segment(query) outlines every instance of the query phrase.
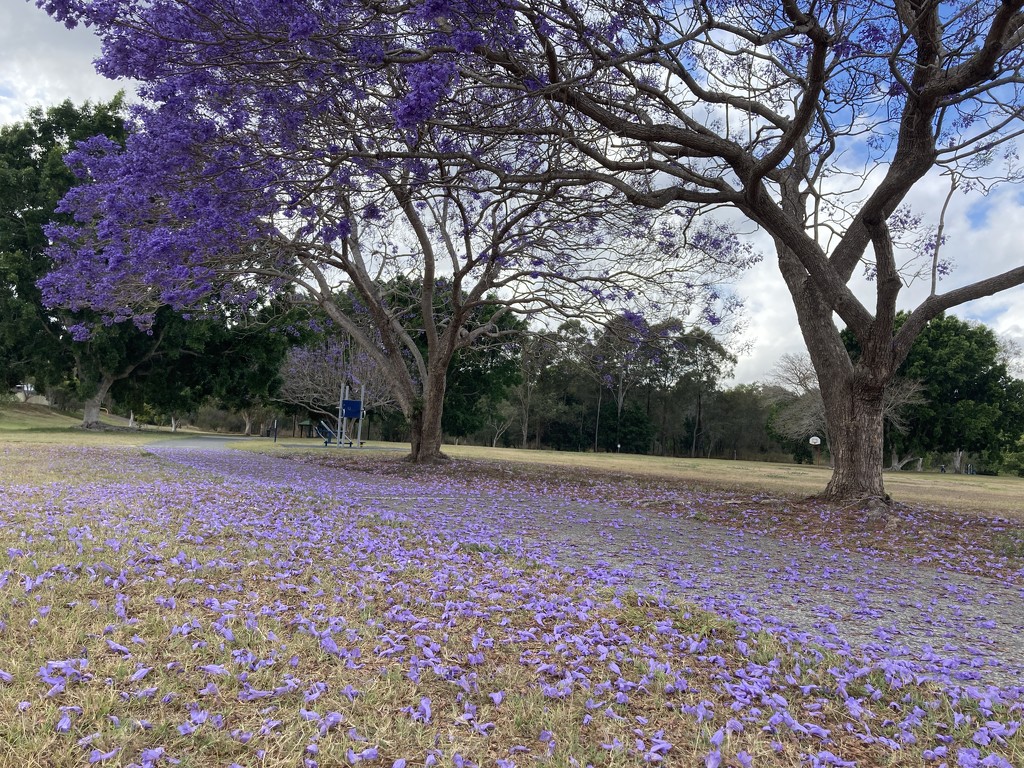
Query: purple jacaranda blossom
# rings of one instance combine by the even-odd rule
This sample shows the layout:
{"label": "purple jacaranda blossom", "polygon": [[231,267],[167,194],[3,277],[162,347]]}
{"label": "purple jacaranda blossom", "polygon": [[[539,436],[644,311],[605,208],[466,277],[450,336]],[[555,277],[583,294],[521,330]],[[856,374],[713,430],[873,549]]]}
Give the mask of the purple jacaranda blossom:
{"label": "purple jacaranda blossom", "polygon": [[357,753],[353,749],[349,748],[346,754],[349,764],[354,764],[363,761],[369,761],[376,760],[378,756],[378,749],[375,747],[370,747]]}
{"label": "purple jacaranda blossom", "polygon": [[259,735],[267,735],[279,727],[282,723],[282,721],[277,719],[268,719],[263,724],[259,730]]}
{"label": "purple jacaranda blossom", "polygon": [[330,634],[325,634],[320,637],[320,644],[324,651],[333,655],[340,655],[341,651],[339,647]]}
{"label": "purple jacaranda blossom", "polygon": [[835,766],[835,768],[857,768],[857,762],[843,760],[828,750],[823,750],[811,756],[813,768],[824,768],[827,766]]}
{"label": "purple jacaranda blossom", "polygon": [[69,731],[71,727],[71,717],[65,712],[59,720],[54,729],[59,733],[65,733]]}
{"label": "purple jacaranda blossom", "polygon": [[0,682],[8,684],[13,682],[13,675],[10,673],[0,668]]}
{"label": "purple jacaranda blossom", "polygon": [[323,718],[320,725],[320,731],[321,735],[326,735],[328,732],[337,727],[342,723],[344,719],[341,713],[334,711],[327,713]]}
{"label": "purple jacaranda blossom", "polygon": [[414,721],[426,723],[430,723],[432,716],[431,701],[429,697],[421,697],[419,704],[414,708],[407,708],[402,711],[407,711],[411,716]]}
{"label": "purple jacaranda blossom", "polygon": [[321,696],[327,689],[327,684],[319,681],[313,683],[310,687],[304,694],[304,699],[306,703],[312,702]]}
{"label": "purple jacaranda blossom", "polygon": [[131,657],[131,652],[127,647],[115,642],[107,637],[106,643],[109,650],[127,657]]}
{"label": "purple jacaranda blossom", "polygon": [[221,676],[230,675],[230,671],[225,666],[217,664],[207,664],[199,667],[200,670],[208,674]]}
{"label": "purple jacaranda blossom", "polygon": [[720,750],[714,750],[705,757],[704,764],[705,768],[719,768],[722,764],[722,756]]}
{"label": "purple jacaranda blossom", "polygon": [[92,750],[88,759],[88,764],[93,764],[114,758],[120,750],[119,748],[115,748],[107,752],[102,752],[101,750],[97,749]]}
{"label": "purple jacaranda blossom", "polygon": [[359,691],[353,687],[349,684],[345,684],[347,685],[342,689],[339,692],[351,701],[352,701],[359,695]]}

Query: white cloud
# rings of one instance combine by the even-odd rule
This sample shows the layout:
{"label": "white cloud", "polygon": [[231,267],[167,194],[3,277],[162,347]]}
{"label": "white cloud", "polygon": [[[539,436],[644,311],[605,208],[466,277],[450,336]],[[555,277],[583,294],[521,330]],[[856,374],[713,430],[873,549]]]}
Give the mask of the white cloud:
{"label": "white cloud", "polygon": [[[941,256],[953,262],[953,273],[938,283],[939,294],[1024,264],[1024,207],[1019,186],[1007,183],[985,198],[955,194],[946,216],[946,240]],[[751,345],[750,352],[739,361],[734,379],[737,384],[760,381],[785,352],[806,352],[790,298],[769,243],[764,249],[765,259],[738,283],[737,292],[746,299],[747,330],[742,339]],[[999,335],[1024,343],[1024,288],[1020,287],[953,308],[947,313],[988,325]],[[934,175],[920,184],[907,200],[932,225],[937,224],[939,211],[948,189],[946,180]],[[904,289],[899,300],[899,309],[911,310],[928,296],[930,283],[923,279]],[[855,276],[852,285],[857,296],[873,311],[873,286]]]}
{"label": "white cloud", "polygon": [[31,2],[23,0],[4,0],[6,24],[0,26],[0,125],[23,119],[31,107],[53,105],[69,99],[76,103],[107,100],[120,90],[132,91],[132,83],[111,81],[96,75],[92,62],[101,53],[98,39],[85,27],[69,29],[54,21]]}

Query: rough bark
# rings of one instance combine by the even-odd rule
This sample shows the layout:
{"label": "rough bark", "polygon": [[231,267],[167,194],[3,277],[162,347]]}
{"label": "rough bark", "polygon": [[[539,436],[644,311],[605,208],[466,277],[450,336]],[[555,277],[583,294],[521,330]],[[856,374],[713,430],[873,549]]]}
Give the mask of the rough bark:
{"label": "rough bark", "polygon": [[104,375],[98,383],[95,393],[83,403],[84,411],[83,420],[81,426],[87,429],[95,429],[101,427],[100,418],[100,412],[101,406],[116,378],[111,375]]}
{"label": "rough bark", "polygon": [[423,395],[420,403],[421,407],[415,410],[410,419],[411,431],[411,451],[408,458],[412,463],[431,463],[448,460],[441,450],[442,440],[442,429],[441,425],[444,397],[446,389],[446,363],[443,369],[438,370],[432,367],[423,388]]}
{"label": "rough bark", "polygon": [[825,397],[826,417],[829,423],[834,461],[833,474],[823,495],[825,498],[844,501],[862,499],[866,501],[887,499],[882,480],[883,453],[882,448],[883,400],[881,391],[870,387],[851,386],[845,381],[839,386],[832,387],[831,397]]}
{"label": "rough bark", "polygon": [[884,510],[890,501],[883,484],[883,423],[884,389],[891,377],[892,357],[885,359],[884,329],[875,327],[877,339],[865,339],[862,360],[854,365],[833,322],[822,322],[821,317],[831,317],[831,308],[791,250],[776,240],[780,268],[792,295],[802,333],[815,369],[819,374],[819,385],[825,413],[827,440],[831,454],[833,475],[820,498],[835,502],[853,503],[884,519]]}

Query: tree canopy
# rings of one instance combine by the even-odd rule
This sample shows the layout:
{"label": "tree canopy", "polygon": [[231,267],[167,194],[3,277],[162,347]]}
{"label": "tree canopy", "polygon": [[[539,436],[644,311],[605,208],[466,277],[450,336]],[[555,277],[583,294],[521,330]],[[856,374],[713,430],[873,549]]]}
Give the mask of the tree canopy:
{"label": "tree canopy", "polygon": [[[143,82],[136,137],[123,155],[101,140],[82,150],[76,160],[99,182],[66,202],[81,217],[103,222],[96,231],[56,229],[60,268],[47,287],[53,301],[91,302],[116,317],[151,292],[177,305],[215,293],[221,301],[247,296],[254,286],[225,280],[226,275],[303,281],[312,291],[328,274],[315,266],[328,263],[358,285],[388,264],[367,259],[375,248],[392,256],[405,250],[380,224],[400,216],[416,242],[416,270],[429,288],[444,252],[461,295],[481,297],[496,287],[526,287],[536,309],[570,284],[590,299],[570,303],[580,312],[670,282],[681,243],[733,266],[746,260],[738,242],[704,217],[725,207],[770,236],[821,386],[836,465],[826,496],[879,501],[885,497],[881,474],[883,393],[927,322],[953,306],[1024,283],[1024,266],[933,292],[896,328],[897,301],[905,281],[944,272],[934,221],[906,207],[912,190],[945,172],[967,193],[982,194],[994,179],[1017,178],[1012,141],[1021,132],[1024,0],[905,3],[867,0],[642,3],[600,0],[574,2],[431,0],[410,3],[217,0],[196,4],[49,0],[45,7],[58,21],[90,23],[106,43],[99,69]],[[422,369],[419,384],[400,382],[399,400],[411,416],[443,395],[438,371]],[[383,348],[394,358],[404,340],[385,303],[364,289],[381,328],[395,328]],[[458,321],[437,324],[441,369],[464,338]],[[842,343],[835,317],[857,337],[862,353],[854,362]],[[865,268],[874,282],[870,299],[859,299],[854,280]],[[691,291],[683,291],[692,306],[706,306],[706,300]],[[439,423],[439,410],[431,404],[427,421]]]}

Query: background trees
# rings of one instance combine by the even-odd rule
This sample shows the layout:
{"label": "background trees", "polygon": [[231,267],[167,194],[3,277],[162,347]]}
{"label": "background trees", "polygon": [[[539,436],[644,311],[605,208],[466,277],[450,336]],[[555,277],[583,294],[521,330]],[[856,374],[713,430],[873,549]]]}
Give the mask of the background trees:
{"label": "background trees", "polygon": [[953,470],[960,473],[964,452],[971,452],[994,458],[1001,450],[1014,444],[1024,430],[1024,411],[1024,382],[1009,375],[995,334],[984,325],[969,323],[952,316],[943,316],[930,321],[914,344],[902,368],[906,375],[923,383],[923,400],[907,409],[907,435],[914,445],[933,451],[949,452],[953,458]]}
{"label": "background trees", "polygon": [[6,385],[25,380],[34,382],[39,390],[83,404],[83,425],[96,426],[102,404],[112,392],[125,407],[141,410],[143,403],[170,418],[195,408],[202,399],[216,394],[221,401],[236,408],[265,396],[275,385],[276,364],[286,345],[284,337],[229,325],[222,316],[188,320],[165,304],[154,307],[147,331],[128,323],[103,322],[99,314],[87,308],[45,307],[37,282],[53,267],[46,251],[49,242],[44,230],[51,221],[69,221],[68,217],[54,212],[61,198],[80,181],[63,160],[74,144],[99,135],[116,145],[125,138],[120,97],[107,104],[74,106],[69,101],[46,110],[33,108],[25,122],[0,128],[0,370]]}
{"label": "background trees", "polygon": [[[74,106],[69,101],[49,109],[33,108],[24,122],[0,127],[0,378],[6,387],[22,381],[33,381],[39,391],[75,380],[82,395],[92,395],[100,382],[90,376],[102,361],[86,359],[90,351],[74,344],[71,328],[86,321],[91,316],[63,310],[48,311],[42,303],[37,281],[49,271],[51,263],[45,251],[49,243],[43,229],[53,217],[57,204],[76,181],[63,159],[75,142],[101,134],[117,141],[124,137],[120,98],[107,104]],[[123,331],[101,329],[93,347],[101,357],[109,360],[115,346],[123,348]]]}

